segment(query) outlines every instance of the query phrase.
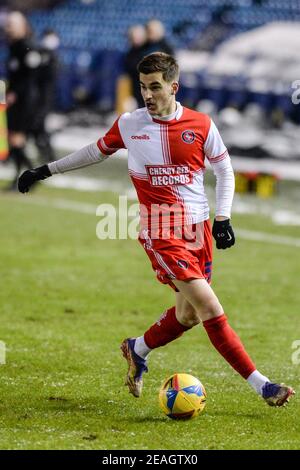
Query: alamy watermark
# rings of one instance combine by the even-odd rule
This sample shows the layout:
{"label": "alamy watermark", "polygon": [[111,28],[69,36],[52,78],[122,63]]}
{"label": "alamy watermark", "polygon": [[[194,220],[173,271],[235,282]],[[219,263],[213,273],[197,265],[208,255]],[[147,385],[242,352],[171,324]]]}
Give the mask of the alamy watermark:
{"label": "alamy watermark", "polygon": [[0,105],[2,104],[6,104],[6,91],[5,82],[2,80],[0,80]]}
{"label": "alamy watermark", "polygon": [[0,341],[0,365],[6,364],[6,344],[2,341]]}
{"label": "alamy watermark", "polygon": [[186,248],[202,248],[204,237],[204,222],[193,223],[192,215],[188,213],[182,204],[178,203],[170,204],[164,203],[147,205],[135,203],[129,204],[127,196],[119,196],[119,203],[118,208],[111,204],[100,204],[96,210],[96,215],[102,218],[96,225],[96,235],[100,240],[111,239],[135,239],[140,238],[146,241],[158,239],[165,240],[172,239],[183,240],[186,244]]}
{"label": "alamy watermark", "polygon": [[291,358],[293,365],[299,365],[300,363],[300,340],[294,340],[291,347],[295,350],[292,354]]}
{"label": "alamy watermark", "polygon": [[292,93],[291,99],[294,105],[298,105],[300,102],[300,80],[295,80],[292,84],[292,88],[296,90]]}

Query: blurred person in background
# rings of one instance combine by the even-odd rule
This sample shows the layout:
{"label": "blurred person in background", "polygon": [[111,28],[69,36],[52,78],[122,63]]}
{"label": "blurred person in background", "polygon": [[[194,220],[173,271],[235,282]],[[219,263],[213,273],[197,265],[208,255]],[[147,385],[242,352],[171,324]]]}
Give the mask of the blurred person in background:
{"label": "blurred person in background", "polygon": [[150,54],[154,52],[163,52],[170,55],[174,55],[173,49],[168,42],[165,37],[165,28],[162,22],[156,19],[151,19],[153,20],[148,21],[146,25],[147,39],[144,49],[144,56]]}
{"label": "blurred person in background", "polygon": [[[130,48],[124,59],[124,68],[126,76],[128,76],[130,81],[129,90],[126,82],[122,82],[122,91],[119,95],[119,103],[124,103],[130,93],[133,96],[136,102],[136,107],[141,108],[145,106],[140,91],[140,86],[137,69],[137,66],[144,56],[154,52],[162,52],[173,55],[174,51],[165,38],[165,29],[163,23],[156,19],[152,19],[144,26],[140,24],[135,25],[129,28],[128,33]],[[126,104],[124,106],[117,106],[119,112],[131,111]]]}
{"label": "blurred person in background", "polygon": [[7,189],[12,190],[17,190],[17,177],[22,167],[31,168],[31,163],[25,153],[26,137],[29,125],[32,120],[37,101],[37,71],[41,61],[41,56],[37,49],[33,44],[31,38],[31,29],[24,15],[20,12],[11,12],[7,17],[5,25],[5,31],[9,48],[9,53],[7,63],[7,75],[8,83],[6,100],[7,104],[7,116],[9,147],[9,159],[14,163],[16,172],[14,180]]}
{"label": "blurred person in background", "polygon": [[35,143],[38,149],[41,163],[45,163],[55,160],[55,154],[51,145],[49,133],[46,131],[45,122],[47,116],[52,110],[54,105],[57,68],[58,61],[57,54],[57,50],[60,44],[60,38],[54,30],[49,29],[44,31],[39,48],[41,56],[41,62],[38,69],[37,80],[37,84],[39,96],[39,100],[38,104],[32,125],[31,133],[35,140]]}
{"label": "blurred person in background", "polygon": [[138,64],[144,56],[146,39],[146,30],[144,26],[140,24],[138,24],[129,28],[128,32],[128,36],[130,48],[125,56],[124,61],[124,68],[125,74],[129,77],[130,83],[131,92],[137,103],[137,107],[144,107],[144,103],[140,91],[140,87],[137,69]]}

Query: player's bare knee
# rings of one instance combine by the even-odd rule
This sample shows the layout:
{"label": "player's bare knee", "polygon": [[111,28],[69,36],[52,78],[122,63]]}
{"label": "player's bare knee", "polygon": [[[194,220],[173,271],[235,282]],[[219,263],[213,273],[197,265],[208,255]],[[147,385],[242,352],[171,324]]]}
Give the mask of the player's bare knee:
{"label": "player's bare knee", "polygon": [[223,308],[217,298],[211,298],[204,304],[203,304],[199,310],[199,317],[200,315],[202,321],[204,321],[218,316],[222,314],[223,312]]}
{"label": "player's bare knee", "polygon": [[201,318],[198,312],[191,306],[186,306],[186,307],[176,314],[179,321],[181,323],[187,327],[191,328],[201,322]]}

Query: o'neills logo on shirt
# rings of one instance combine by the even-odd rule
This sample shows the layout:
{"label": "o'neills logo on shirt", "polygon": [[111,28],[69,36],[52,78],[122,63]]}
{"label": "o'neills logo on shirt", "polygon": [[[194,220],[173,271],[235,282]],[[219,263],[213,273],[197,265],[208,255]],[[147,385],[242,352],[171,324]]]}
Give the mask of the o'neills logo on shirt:
{"label": "o'neills logo on shirt", "polygon": [[149,135],[145,134],[141,135],[133,135],[132,134],[131,139],[136,140],[150,140],[150,139]]}
{"label": "o'neills logo on shirt", "polygon": [[192,176],[190,170],[189,165],[146,165],[147,172],[149,181],[152,186],[162,186],[185,185],[192,183]]}

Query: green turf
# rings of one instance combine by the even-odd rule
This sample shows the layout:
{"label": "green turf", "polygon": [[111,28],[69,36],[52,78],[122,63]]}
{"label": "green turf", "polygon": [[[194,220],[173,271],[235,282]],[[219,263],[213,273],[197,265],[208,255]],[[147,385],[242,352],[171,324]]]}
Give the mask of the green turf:
{"label": "green turf", "polygon": [[[97,240],[95,232],[98,219],[95,215],[54,208],[51,204],[61,198],[93,204],[117,201],[117,196],[109,193],[93,194],[44,187],[27,196],[0,195],[0,275],[1,322],[0,339],[7,344],[7,364],[0,366],[0,449],[300,449],[300,426],[299,397],[295,397],[286,409],[269,408],[223,360],[210,345],[201,327],[195,328],[173,343],[153,353],[143,395],[139,400],[133,398],[123,385],[126,368],[118,347],[124,336],[141,334],[165,309],[173,304],[173,291],[156,281],[146,256],[137,242],[132,240]],[[292,342],[300,339],[299,316],[299,248],[242,240],[233,249],[215,253],[213,285],[224,306],[233,327],[237,330],[260,370],[274,379],[288,382],[300,391],[300,365],[292,365]],[[206,410],[199,418],[186,422],[173,422],[163,415],[158,406],[158,390],[162,381],[173,372],[188,372],[200,378],[206,387],[208,394]],[[297,237],[299,227],[276,227],[261,216],[234,216],[235,227]]]}

